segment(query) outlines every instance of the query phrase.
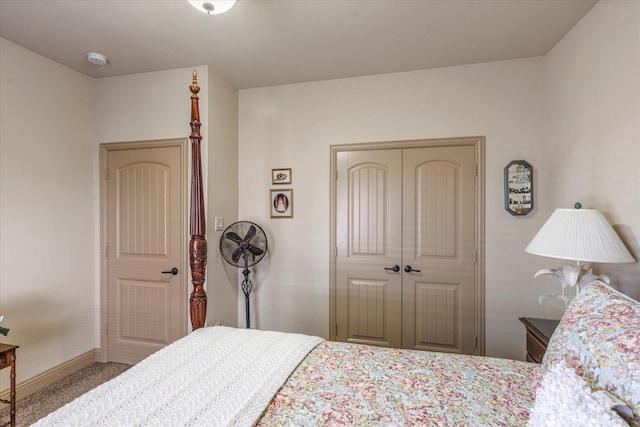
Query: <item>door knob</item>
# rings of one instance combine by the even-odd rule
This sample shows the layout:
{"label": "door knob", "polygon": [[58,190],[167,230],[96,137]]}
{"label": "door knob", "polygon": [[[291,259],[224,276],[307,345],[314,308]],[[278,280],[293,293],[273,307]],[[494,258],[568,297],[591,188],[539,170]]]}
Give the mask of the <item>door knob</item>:
{"label": "door knob", "polygon": [[176,267],[174,267],[169,271],[162,271],[163,274],[168,274],[177,275],[179,271]]}
{"label": "door knob", "polygon": [[385,270],[389,270],[395,272],[399,272],[400,270],[400,269],[399,265],[395,265],[392,267],[385,267]]}
{"label": "door knob", "polygon": [[414,269],[409,265],[405,265],[404,270],[404,271],[408,273],[413,272],[421,272],[421,270],[418,270]]}

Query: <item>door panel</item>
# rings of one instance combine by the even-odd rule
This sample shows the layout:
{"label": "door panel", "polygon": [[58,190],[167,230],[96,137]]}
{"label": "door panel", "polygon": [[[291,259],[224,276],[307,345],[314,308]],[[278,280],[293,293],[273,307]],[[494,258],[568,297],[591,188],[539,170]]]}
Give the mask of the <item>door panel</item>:
{"label": "door panel", "polygon": [[388,294],[385,288],[389,282],[385,281],[361,280],[353,279],[349,281],[349,292],[348,296],[349,306],[349,337],[362,339],[367,338],[381,341],[385,340],[385,294]]}
{"label": "door panel", "polygon": [[403,265],[410,265],[416,272],[403,274],[403,347],[407,348],[475,354],[475,148],[470,146],[405,149],[403,153],[403,213]]}
{"label": "door panel", "polygon": [[422,345],[428,344],[452,347],[456,344],[456,333],[455,329],[456,321],[457,296],[459,285],[455,285],[431,283],[425,283],[416,281],[415,288],[415,312],[416,342]]}
{"label": "door panel", "polygon": [[416,282],[415,289],[415,341],[418,345],[445,346],[451,348],[456,345],[456,321],[458,306],[457,302],[459,285]]}
{"label": "door panel", "polygon": [[[414,220],[409,215],[415,215],[415,252],[417,256],[424,259],[430,257],[443,259],[456,256],[455,230],[456,226],[456,198],[457,184],[456,179],[459,175],[459,171],[455,164],[449,162],[431,161],[415,166],[415,170],[408,169],[406,177],[408,189],[413,189],[415,194],[406,194],[412,200],[407,200],[408,205],[415,201],[415,212],[408,212],[410,222],[404,226],[408,228]],[[414,159],[409,159],[406,165],[410,169]],[[423,151],[411,151],[417,155],[423,154]]]}
{"label": "door panel", "polygon": [[338,154],[337,224],[338,228],[336,269],[337,291],[338,340],[399,348],[401,339],[398,326],[401,320],[401,286],[399,273],[384,269],[400,262],[399,254],[401,243],[400,217],[401,201],[401,176],[400,172],[401,150],[380,150],[375,152],[347,152]]}
{"label": "door panel", "polygon": [[[107,240],[108,244],[107,263],[107,342],[108,360],[123,363],[135,363],[184,335],[186,297],[184,256],[186,252],[184,228],[184,175],[182,171],[181,146],[168,146],[108,151],[107,157]],[[178,268],[178,274],[165,273],[174,267]]]}

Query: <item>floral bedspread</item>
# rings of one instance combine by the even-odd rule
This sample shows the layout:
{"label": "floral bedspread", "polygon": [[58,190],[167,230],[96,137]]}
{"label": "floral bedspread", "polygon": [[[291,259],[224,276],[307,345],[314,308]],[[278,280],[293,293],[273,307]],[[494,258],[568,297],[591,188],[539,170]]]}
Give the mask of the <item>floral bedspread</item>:
{"label": "floral bedspread", "polygon": [[391,349],[326,341],[318,345],[301,363],[274,397],[257,424],[264,426],[285,426],[348,425],[366,426],[385,425],[460,426],[525,426],[536,396],[532,388],[534,376],[540,365],[526,362],[484,357]]}

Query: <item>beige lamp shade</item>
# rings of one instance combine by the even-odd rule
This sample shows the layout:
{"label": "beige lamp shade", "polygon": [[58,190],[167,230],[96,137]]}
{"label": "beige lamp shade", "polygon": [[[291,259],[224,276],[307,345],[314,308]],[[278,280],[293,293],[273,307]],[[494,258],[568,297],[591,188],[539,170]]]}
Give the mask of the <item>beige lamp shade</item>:
{"label": "beige lamp shade", "polygon": [[591,209],[556,209],[526,248],[525,251],[532,254],[554,258],[574,260],[581,262],[616,263],[627,263],[635,261],[633,257],[610,224],[599,210]]}

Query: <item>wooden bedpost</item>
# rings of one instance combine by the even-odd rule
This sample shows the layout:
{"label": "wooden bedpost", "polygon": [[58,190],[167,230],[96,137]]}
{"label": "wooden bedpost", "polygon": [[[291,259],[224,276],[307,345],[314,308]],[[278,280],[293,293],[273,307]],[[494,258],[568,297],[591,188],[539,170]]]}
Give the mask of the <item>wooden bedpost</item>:
{"label": "wooden bedpost", "polygon": [[191,201],[190,210],[190,242],[189,246],[190,264],[193,286],[193,290],[190,297],[190,316],[193,330],[203,327],[205,323],[207,310],[207,297],[204,287],[207,258],[206,226],[202,180],[201,155],[201,140],[198,95],[200,89],[197,83],[197,71],[193,70],[193,82],[190,87],[191,94],[191,132],[190,137],[192,149]]}

